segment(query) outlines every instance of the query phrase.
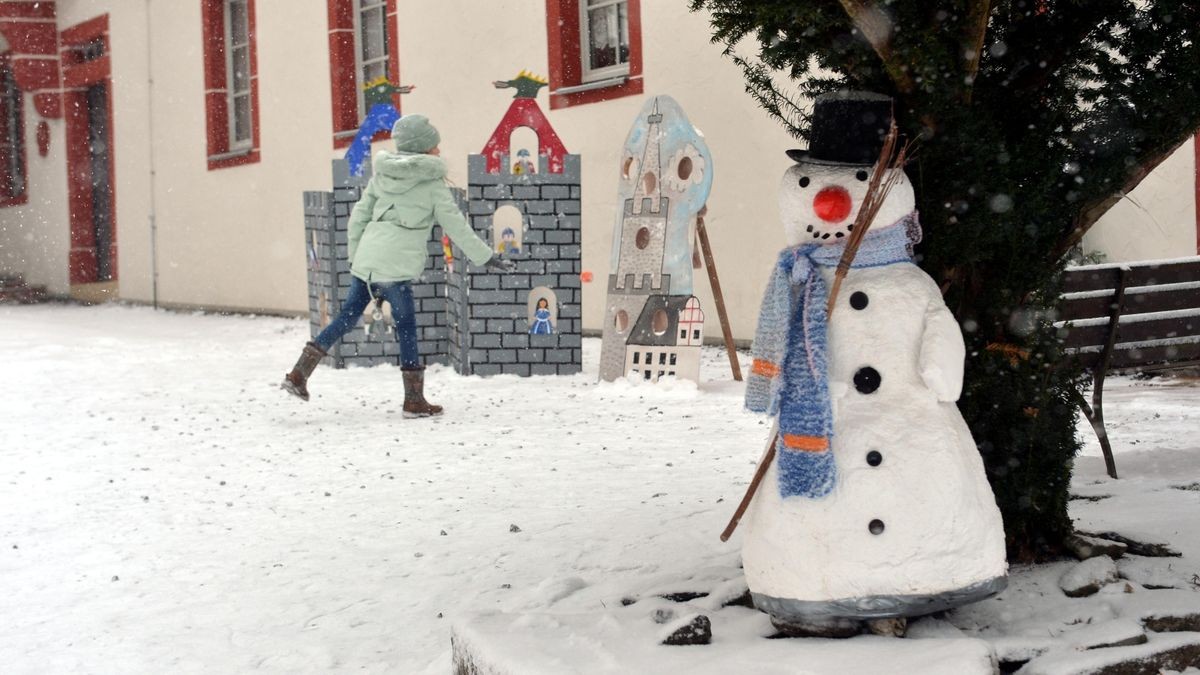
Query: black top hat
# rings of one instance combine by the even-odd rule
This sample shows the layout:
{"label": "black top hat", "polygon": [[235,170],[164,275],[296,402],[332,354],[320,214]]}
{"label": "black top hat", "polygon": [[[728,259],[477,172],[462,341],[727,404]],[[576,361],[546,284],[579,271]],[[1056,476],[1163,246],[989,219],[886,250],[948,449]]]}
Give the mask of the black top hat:
{"label": "black top hat", "polygon": [[869,92],[843,90],[819,96],[815,102],[808,150],[793,149],[786,152],[789,157],[798,162],[863,165],[872,165],[878,160],[883,144],[892,124],[892,98]]}

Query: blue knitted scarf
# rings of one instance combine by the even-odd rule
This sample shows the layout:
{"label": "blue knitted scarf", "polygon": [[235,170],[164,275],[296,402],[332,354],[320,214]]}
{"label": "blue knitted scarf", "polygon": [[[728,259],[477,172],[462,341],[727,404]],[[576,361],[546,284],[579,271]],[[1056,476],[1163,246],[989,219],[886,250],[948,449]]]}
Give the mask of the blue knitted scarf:
{"label": "blue knitted scarf", "polygon": [[[832,449],[832,419],[827,370],[827,317],[828,287],[818,267],[836,267],[845,249],[845,241],[833,245],[806,244],[782,250],[764,298],[752,351],[754,362],[747,384],[745,404],[748,409],[778,417],[778,438],[776,448],[781,496],[824,497],[836,485],[836,470]],[[876,267],[912,261],[912,247],[921,237],[915,211],[891,226],[867,232],[852,263],[853,269]]]}

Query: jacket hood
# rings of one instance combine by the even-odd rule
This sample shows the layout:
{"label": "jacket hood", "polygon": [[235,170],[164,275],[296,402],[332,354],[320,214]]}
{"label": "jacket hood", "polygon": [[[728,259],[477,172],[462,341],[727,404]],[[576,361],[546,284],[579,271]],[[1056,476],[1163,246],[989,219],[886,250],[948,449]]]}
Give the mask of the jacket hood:
{"label": "jacket hood", "polygon": [[443,180],[447,173],[447,166],[441,158],[433,155],[382,151],[376,155],[373,165],[376,184],[384,193],[402,194],[423,183]]}

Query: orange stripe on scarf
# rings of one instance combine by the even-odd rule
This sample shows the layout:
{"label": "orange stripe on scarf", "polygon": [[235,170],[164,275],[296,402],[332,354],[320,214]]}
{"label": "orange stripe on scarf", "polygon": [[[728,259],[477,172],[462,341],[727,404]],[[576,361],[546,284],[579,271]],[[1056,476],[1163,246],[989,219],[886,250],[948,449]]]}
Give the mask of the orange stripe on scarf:
{"label": "orange stripe on scarf", "polygon": [[811,452],[821,452],[827,450],[829,447],[828,439],[824,437],[787,434],[782,435],[785,447],[792,450],[797,450]]}
{"label": "orange stripe on scarf", "polygon": [[753,362],[752,367],[752,373],[768,377],[776,377],[780,371],[779,367],[775,364],[768,361],[756,358]]}

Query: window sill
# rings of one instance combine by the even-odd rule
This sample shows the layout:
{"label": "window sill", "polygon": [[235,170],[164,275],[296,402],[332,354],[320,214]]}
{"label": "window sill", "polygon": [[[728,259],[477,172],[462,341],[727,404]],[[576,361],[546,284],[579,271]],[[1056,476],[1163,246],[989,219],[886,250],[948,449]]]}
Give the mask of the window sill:
{"label": "window sill", "polygon": [[9,198],[0,198],[0,208],[19,206],[24,205],[28,203],[28,194],[27,192],[17,196]]}
{"label": "window sill", "polygon": [[622,76],[590,83],[562,87],[550,92],[550,106],[552,110],[605,101],[621,97],[641,95],[643,91],[643,79],[639,76],[635,77]]}
{"label": "window sill", "polygon": [[241,151],[212,155],[207,158],[208,170],[214,170],[250,164],[259,162],[261,158],[259,149],[255,148]]}
{"label": "window sill", "polygon": [[[333,138],[333,147],[335,150],[349,147],[357,135],[357,129],[353,130],[335,132]],[[374,143],[390,139],[390,130],[382,130],[374,135],[371,142]]]}

